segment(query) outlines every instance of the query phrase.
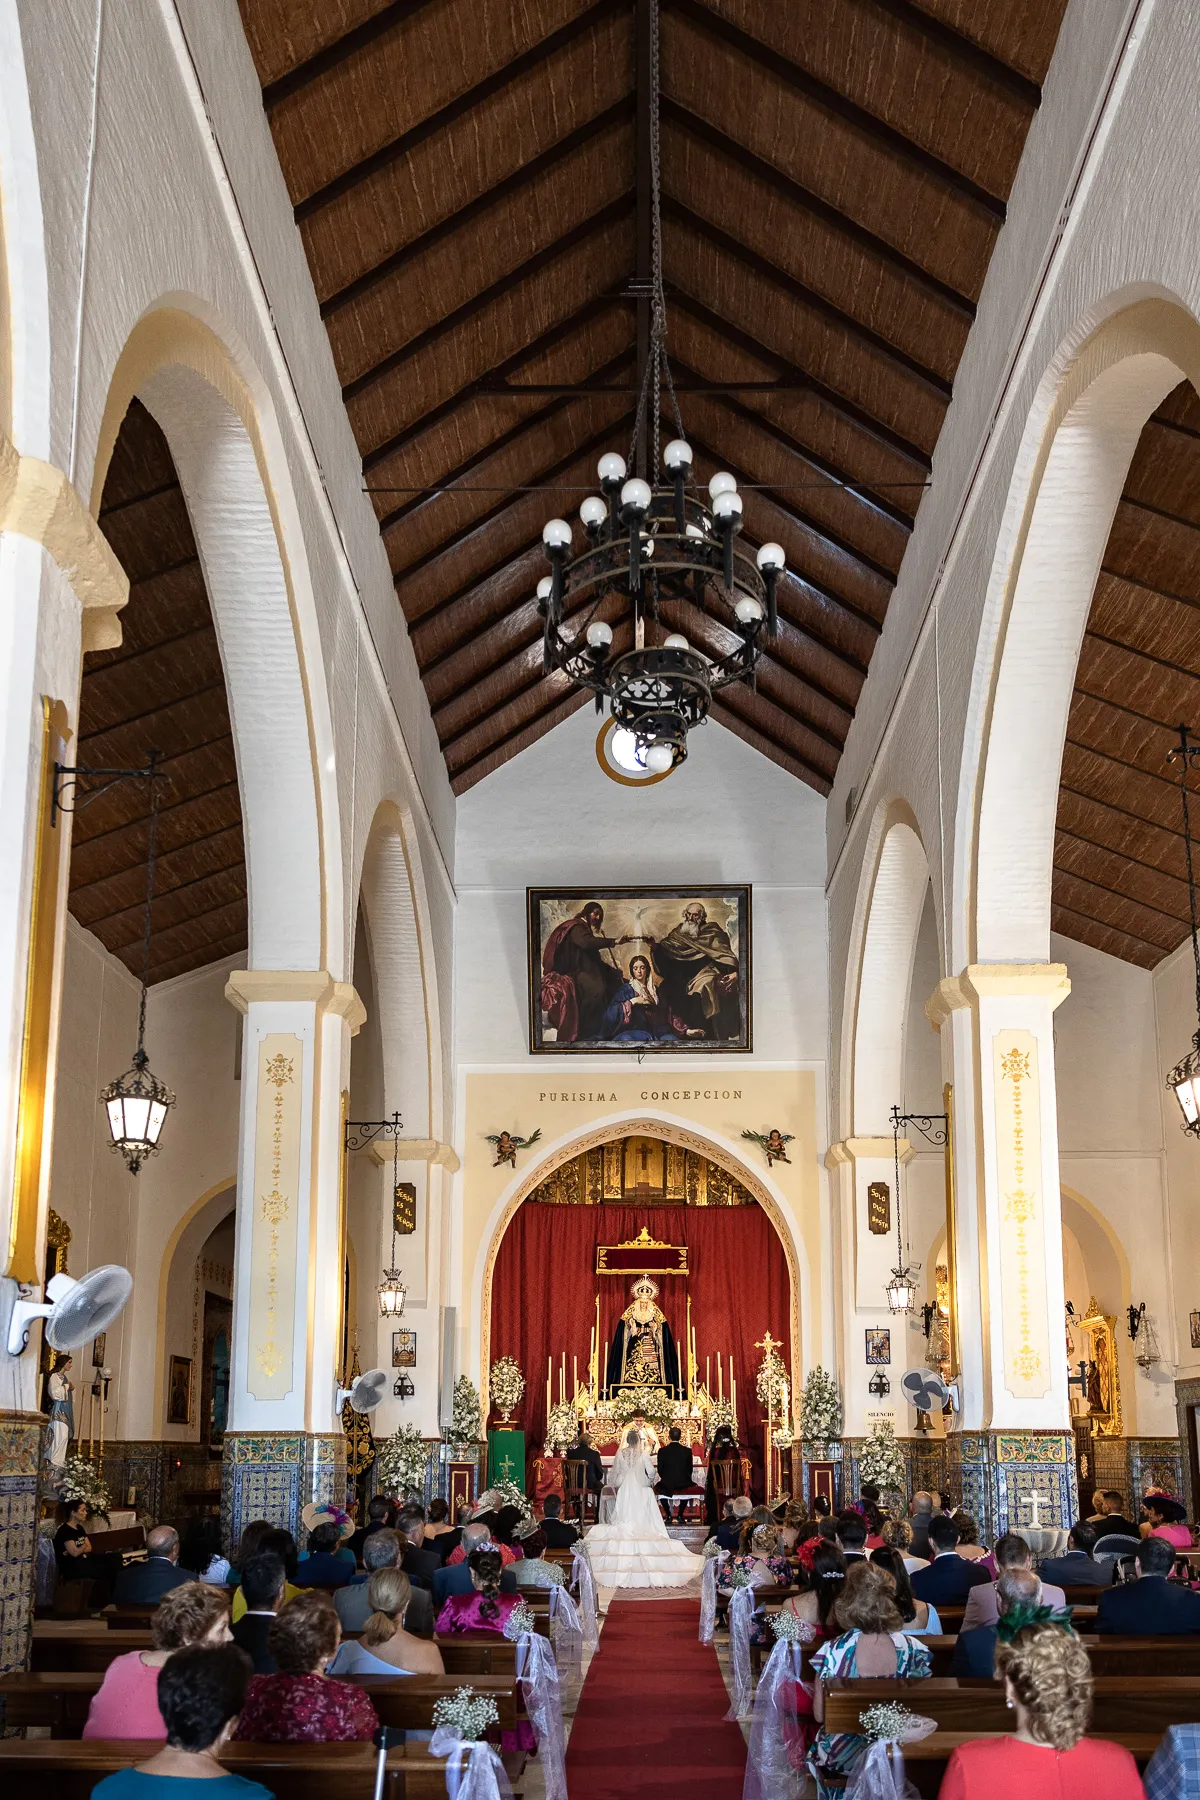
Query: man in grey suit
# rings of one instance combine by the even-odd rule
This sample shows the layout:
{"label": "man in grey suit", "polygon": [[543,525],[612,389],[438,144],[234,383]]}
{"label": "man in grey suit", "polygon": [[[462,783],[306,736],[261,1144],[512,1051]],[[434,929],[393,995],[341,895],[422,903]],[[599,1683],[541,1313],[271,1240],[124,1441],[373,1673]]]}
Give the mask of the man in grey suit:
{"label": "man in grey suit", "polygon": [[1044,1581],[1049,1580],[1060,1587],[1079,1586],[1106,1588],[1113,1584],[1115,1559],[1098,1560],[1092,1554],[1097,1538],[1096,1528],[1088,1522],[1080,1521],[1075,1524],[1069,1534],[1067,1552],[1060,1557],[1044,1558],[1039,1565],[1039,1571]]}
{"label": "man in grey suit", "polygon": [[[384,1568],[400,1568],[404,1550],[404,1542],[397,1532],[385,1529],[372,1532],[363,1543],[364,1572],[333,1592],[333,1599],[344,1632],[358,1632],[362,1630],[371,1611],[368,1595],[368,1584],[372,1574]],[[427,1590],[413,1586],[409,1605],[404,1616],[404,1628],[418,1636],[430,1638],[434,1635],[434,1612],[432,1598]]]}
{"label": "man in grey suit", "polygon": [[[433,1598],[435,1614],[439,1613],[447,1598],[453,1594],[469,1594],[474,1590],[468,1560],[473,1550],[493,1547],[488,1525],[475,1523],[466,1526],[463,1531],[462,1546],[466,1554],[460,1563],[438,1569],[433,1577]],[[501,1571],[500,1592],[511,1593],[516,1591],[516,1582],[512,1567],[505,1565]]]}

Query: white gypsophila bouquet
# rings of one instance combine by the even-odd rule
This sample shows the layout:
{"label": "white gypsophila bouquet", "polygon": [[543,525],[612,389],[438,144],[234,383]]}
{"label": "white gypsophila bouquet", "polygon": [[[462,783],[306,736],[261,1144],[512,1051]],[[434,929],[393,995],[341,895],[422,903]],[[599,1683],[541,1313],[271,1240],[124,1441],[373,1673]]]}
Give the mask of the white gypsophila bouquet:
{"label": "white gypsophila bouquet", "polygon": [[801,1400],[801,1436],[805,1441],[818,1445],[825,1445],[840,1438],[842,1429],[842,1406],[836,1381],[818,1364],[810,1372],[804,1384]]}
{"label": "white gypsophila bouquet", "polygon": [[546,1452],[552,1454],[565,1450],[577,1437],[579,1426],[579,1418],[572,1403],[564,1402],[553,1407],[548,1416],[545,1429],[544,1442]]}
{"label": "white gypsophila bouquet", "polygon": [[481,1440],[481,1406],[479,1392],[468,1377],[462,1376],[456,1380],[454,1387],[450,1440],[452,1449],[461,1454],[475,1449]]}
{"label": "white gypsophila bouquet", "polygon": [[859,1714],[859,1727],[862,1735],[873,1741],[891,1741],[904,1738],[920,1717],[903,1704],[896,1702],[872,1704]]}
{"label": "white gypsophila bouquet", "polygon": [[628,1425],[635,1417],[642,1417],[655,1426],[666,1429],[674,1422],[675,1402],[663,1388],[626,1388],[611,1402],[613,1416],[619,1425]]}
{"label": "white gypsophila bouquet", "polygon": [[711,1402],[707,1413],[705,1429],[707,1440],[710,1444],[719,1429],[728,1425],[736,1440],[737,1432],[737,1421],[732,1405],[724,1401]]}
{"label": "white gypsophila bouquet", "polygon": [[524,1520],[532,1516],[532,1508],[529,1501],[518,1484],[514,1480],[500,1479],[491,1483],[488,1492],[497,1499],[496,1511],[505,1506],[511,1506],[518,1509]]}
{"label": "white gypsophila bouquet", "polygon": [[536,1622],[534,1613],[525,1600],[520,1599],[509,1615],[503,1627],[504,1635],[514,1641],[525,1634],[536,1631]]}
{"label": "white gypsophila bouquet", "polygon": [[906,1477],[903,1457],[890,1421],[877,1423],[871,1434],[862,1444],[858,1458],[858,1476],[860,1487],[863,1482],[872,1483],[880,1489],[897,1491],[903,1495],[906,1490]]}
{"label": "white gypsophila bouquet", "polygon": [[424,1440],[418,1427],[412,1423],[399,1426],[395,1433],[377,1449],[376,1472],[379,1489],[401,1499],[411,1494],[421,1497],[424,1491],[425,1478],[432,1450]]}
{"label": "white gypsophila bouquet", "polygon": [[522,1372],[514,1357],[504,1355],[491,1366],[489,1377],[489,1391],[493,1405],[503,1414],[510,1414],[519,1403],[525,1391],[526,1383]]}
{"label": "white gypsophila bouquet", "polygon": [[66,1501],[86,1502],[90,1514],[107,1518],[111,1505],[110,1492],[97,1467],[80,1454],[74,1454],[67,1458],[60,1488],[62,1498]]}
{"label": "white gypsophila bouquet", "polygon": [[800,1619],[794,1611],[785,1606],[766,1615],[777,1640],[805,1642],[813,1633],[813,1627]]}
{"label": "white gypsophila bouquet", "polygon": [[462,1686],[451,1696],[446,1696],[435,1702],[432,1713],[433,1727],[449,1729],[458,1739],[471,1742],[482,1738],[488,1727],[499,1722],[497,1704],[491,1697],[478,1694],[471,1686]]}
{"label": "white gypsophila bouquet", "polygon": [[731,1590],[739,1588],[750,1587],[754,1585],[751,1575],[746,1569],[736,1569],[731,1572],[725,1585]]}

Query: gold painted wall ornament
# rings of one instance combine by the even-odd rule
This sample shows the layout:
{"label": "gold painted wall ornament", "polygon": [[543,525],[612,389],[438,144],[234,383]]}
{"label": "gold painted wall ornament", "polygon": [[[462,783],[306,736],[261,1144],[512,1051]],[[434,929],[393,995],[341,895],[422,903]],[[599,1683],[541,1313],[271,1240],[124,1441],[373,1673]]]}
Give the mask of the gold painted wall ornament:
{"label": "gold painted wall ornament", "polygon": [[1122,1415],[1115,1315],[1106,1314],[1093,1294],[1090,1298],[1087,1313],[1076,1323],[1085,1340],[1088,1359],[1085,1380],[1087,1409],[1096,1436],[1117,1437],[1122,1434]]}
{"label": "gold painted wall ornament", "polygon": [[1005,1381],[1011,1393],[1021,1398],[1039,1398],[1049,1391],[1051,1380],[1046,1294],[1044,1211],[1040,1188],[1041,1134],[1037,1039],[1026,1029],[1005,1029],[993,1038],[993,1077],[995,1098],[997,1175],[999,1197],[1000,1277]]}
{"label": "gold painted wall ornament", "polygon": [[891,1229],[891,1198],[889,1185],[885,1182],[877,1181],[869,1184],[867,1191],[867,1219],[870,1233],[876,1235],[887,1235]]}
{"label": "gold painted wall ornament", "polygon": [[295,1313],[295,1273],[302,1095],[303,1042],[292,1033],[270,1033],[261,1038],[258,1048],[258,1097],[254,1171],[256,1200],[252,1227],[250,1329],[251,1361],[249,1388],[255,1399],[282,1399],[291,1388]]}
{"label": "gold painted wall ornament", "polygon": [[542,1204],[591,1205],[623,1201],[640,1205],[739,1206],[756,1204],[753,1194],[727,1170],[696,1151],[670,1141],[637,1134],[590,1147],[552,1170],[528,1197]]}

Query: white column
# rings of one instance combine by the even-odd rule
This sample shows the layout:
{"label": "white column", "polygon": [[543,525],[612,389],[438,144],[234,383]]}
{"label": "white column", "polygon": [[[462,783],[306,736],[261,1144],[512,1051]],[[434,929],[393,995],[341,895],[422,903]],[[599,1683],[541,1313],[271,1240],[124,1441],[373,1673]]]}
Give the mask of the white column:
{"label": "white column", "polygon": [[327,1434],[338,1429],[333,1404],[339,1363],[343,1259],[341,1096],[347,1080],[349,1040],[366,1016],[354,988],[321,971],[241,971],[231,974],[225,994],[244,1015],[234,1294],[234,1327],[229,1410],[230,1433],[285,1432]]}
{"label": "white column", "polygon": [[[841,1321],[844,1423],[846,1437],[867,1436],[875,1422],[890,1417],[899,1436],[906,1430],[908,1413],[898,1383],[908,1364],[908,1316],[891,1313],[884,1291],[897,1262],[895,1171],[892,1136],[851,1137],[830,1146],[825,1159],[838,1195],[841,1284]],[[888,1365],[867,1364],[867,1330],[888,1331],[891,1361]],[[880,1366],[892,1389],[885,1398],[869,1394],[869,1383]],[[887,1231],[872,1230],[871,1187],[887,1190],[877,1195],[873,1214],[879,1224],[886,1206]],[[905,1165],[914,1153],[907,1139],[899,1139],[900,1164]]]}
{"label": "white column", "polygon": [[964,1429],[1068,1431],[1070,1422],[1064,1325],[1064,1294],[1052,1013],[1071,990],[1064,964],[977,964],[940,983],[926,1011],[939,1028],[951,1019],[955,1101],[955,1159],[959,1326],[963,1360]]}

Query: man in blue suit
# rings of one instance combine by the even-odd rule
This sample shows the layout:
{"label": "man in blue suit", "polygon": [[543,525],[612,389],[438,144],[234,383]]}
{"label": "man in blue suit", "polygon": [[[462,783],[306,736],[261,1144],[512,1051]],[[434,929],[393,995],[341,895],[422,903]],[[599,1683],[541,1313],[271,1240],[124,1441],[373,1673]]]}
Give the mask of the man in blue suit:
{"label": "man in blue suit", "polygon": [[1088,1522],[1080,1521],[1073,1526],[1068,1538],[1068,1549],[1063,1556],[1043,1559],[1039,1567],[1039,1572],[1043,1580],[1064,1588],[1071,1586],[1106,1588],[1112,1585],[1114,1564],[1111,1560],[1097,1560],[1092,1553],[1097,1537],[1096,1528]]}
{"label": "man in blue suit", "polygon": [[117,1605],[156,1605],[166,1593],[179,1585],[199,1579],[194,1572],[179,1567],[180,1541],[177,1531],[169,1525],[157,1525],[148,1533],[146,1540],[147,1558],[144,1562],[125,1565],[117,1575],[113,1597]]}
{"label": "man in blue suit", "polygon": [[989,1572],[978,1562],[969,1561],[957,1555],[958,1527],[948,1515],[936,1514],[931,1518],[928,1533],[933,1559],[927,1568],[914,1571],[911,1577],[912,1590],[915,1596],[936,1606],[965,1604],[967,1595],[973,1587],[990,1582]]}
{"label": "man in blue suit", "polygon": [[[480,1524],[470,1524],[463,1529],[463,1545],[466,1555],[460,1564],[440,1567],[433,1575],[433,1597],[435,1618],[448,1598],[452,1594],[469,1594],[474,1590],[468,1560],[474,1550],[493,1547],[488,1526]],[[511,1567],[505,1566],[501,1572],[500,1591],[506,1593],[516,1592],[516,1582]]]}
{"label": "man in blue suit", "polygon": [[1200,1595],[1185,1587],[1170,1583],[1167,1579],[1175,1561],[1176,1549],[1165,1539],[1149,1537],[1142,1541],[1136,1560],[1139,1577],[1136,1581],[1108,1589],[1100,1595],[1095,1630],[1100,1634],[1134,1636],[1200,1634]]}

